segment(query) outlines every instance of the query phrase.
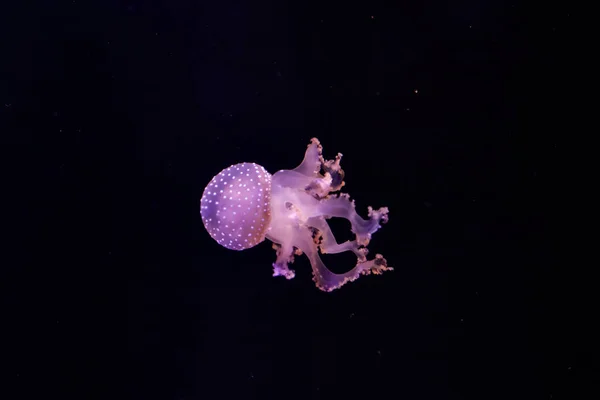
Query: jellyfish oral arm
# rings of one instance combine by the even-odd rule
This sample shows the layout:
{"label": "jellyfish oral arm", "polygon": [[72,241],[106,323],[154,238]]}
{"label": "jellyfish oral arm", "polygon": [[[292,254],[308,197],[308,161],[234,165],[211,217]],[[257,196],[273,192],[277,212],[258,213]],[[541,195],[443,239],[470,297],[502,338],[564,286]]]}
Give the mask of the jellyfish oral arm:
{"label": "jellyfish oral arm", "polygon": [[[373,260],[367,260],[368,251],[367,246],[373,233],[380,228],[380,223],[387,221],[388,209],[384,208],[374,211],[370,209],[370,218],[366,220],[361,218],[355,211],[353,202],[345,195],[321,200],[315,209],[288,210],[288,214],[283,218],[279,214],[273,213],[272,228],[275,223],[279,228],[273,228],[267,235],[268,239],[278,244],[277,249],[277,261],[273,264],[274,276],[284,276],[289,280],[295,275],[288,265],[294,261],[294,249],[298,249],[308,257],[313,271],[313,278],[318,288],[324,291],[332,291],[356,279],[362,274],[378,274],[392,269],[381,255],[377,254]],[[323,263],[319,256],[319,251],[323,254],[334,254],[346,251],[351,251],[357,256],[357,263],[353,269],[343,274],[337,274],[330,271]],[[330,217],[340,217],[348,219],[352,226],[352,231],[357,236],[355,240],[338,243],[326,220]],[[304,212],[311,217],[305,219],[300,215],[292,219],[290,215]],[[278,223],[280,217],[287,224],[287,229],[283,227],[284,223]],[[305,199],[316,200],[309,196]],[[275,189],[272,195],[277,196]]]}
{"label": "jellyfish oral arm", "polygon": [[[282,170],[273,175],[271,197],[271,224],[266,237],[277,244],[277,261],[273,264],[274,276],[282,275],[289,279],[293,274],[288,265],[294,261],[294,252],[299,250],[309,258],[313,272],[313,279],[321,290],[330,291],[358,278],[362,274],[381,273],[392,269],[381,255],[377,255],[373,260],[367,260],[367,248],[372,236],[388,219],[389,210],[385,207],[375,210],[368,208],[368,219],[361,218],[356,212],[354,203],[347,194],[331,194],[344,186],[344,173],[340,166],[341,154],[337,156],[335,160],[325,161],[321,154],[322,148],[317,140],[313,139],[300,166],[293,170]],[[318,252],[333,254],[351,250],[357,257],[357,265],[345,274],[335,274],[325,266],[319,256]],[[338,244],[326,220],[332,217],[345,218],[351,223],[352,232],[357,236],[355,240]],[[321,168],[325,174],[320,174]]]}

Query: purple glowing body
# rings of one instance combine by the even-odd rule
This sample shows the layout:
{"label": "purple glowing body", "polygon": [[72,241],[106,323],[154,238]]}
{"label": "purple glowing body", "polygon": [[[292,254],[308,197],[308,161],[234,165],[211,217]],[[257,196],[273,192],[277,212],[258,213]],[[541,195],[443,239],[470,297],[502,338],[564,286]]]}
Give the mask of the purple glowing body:
{"label": "purple glowing body", "polygon": [[[273,276],[283,276],[290,280],[295,276],[294,271],[289,269],[288,264],[293,262],[295,255],[305,254],[310,261],[316,286],[323,291],[331,291],[363,275],[391,270],[382,256],[378,254],[371,260],[367,260],[367,246],[372,236],[388,218],[388,210],[385,206],[377,210],[368,207],[369,219],[365,220],[356,213],[354,203],[347,194],[330,194],[344,187],[344,173],[340,166],[341,153],[333,160],[325,161],[322,155],[322,147],[317,139],[313,138],[306,151],[304,159],[298,167],[292,170],[281,170],[272,175],[259,165],[252,163],[242,163],[233,165],[217,174],[206,187],[200,202],[200,213],[206,230],[219,244],[229,249],[242,250],[255,246],[266,238],[272,241],[277,252]],[[332,273],[319,258],[318,250],[322,253],[332,254],[347,251],[354,252],[358,260],[356,266],[348,272],[341,274]],[[356,236],[355,240],[338,244],[326,220],[332,217],[346,218],[350,221],[352,231]]]}

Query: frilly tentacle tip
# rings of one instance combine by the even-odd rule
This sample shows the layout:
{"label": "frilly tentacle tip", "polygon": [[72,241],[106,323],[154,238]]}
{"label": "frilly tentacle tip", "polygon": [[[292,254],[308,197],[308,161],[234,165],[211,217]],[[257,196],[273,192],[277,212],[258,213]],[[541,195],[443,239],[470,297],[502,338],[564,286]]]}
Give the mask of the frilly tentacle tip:
{"label": "frilly tentacle tip", "polygon": [[389,219],[389,208],[387,207],[382,207],[377,210],[374,210],[372,206],[368,206],[368,217],[373,219],[377,219],[382,223],[387,223]]}
{"label": "frilly tentacle tip", "polygon": [[288,269],[287,267],[283,267],[277,264],[278,263],[273,263],[273,267],[274,269],[272,277],[283,276],[289,280],[294,278],[295,276],[295,271],[293,270]]}

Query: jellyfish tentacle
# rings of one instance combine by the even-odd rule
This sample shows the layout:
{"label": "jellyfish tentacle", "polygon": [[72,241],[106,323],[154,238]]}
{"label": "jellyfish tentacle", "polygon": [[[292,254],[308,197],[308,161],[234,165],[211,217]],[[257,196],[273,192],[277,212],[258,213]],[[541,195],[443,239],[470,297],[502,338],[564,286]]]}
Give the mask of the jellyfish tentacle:
{"label": "jellyfish tentacle", "polygon": [[343,193],[338,196],[323,199],[319,205],[319,211],[324,215],[328,217],[337,217],[344,218],[350,221],[353,233],[355,233],[357,241],[359,245],[367,246],[373,234],[381,227],[380,223],[386,223],[388,219],[389,210],[386,206],[374,211],[369,205],[368,210],[369,219],[364,219],[357,214],[355,208],[355,204],[353,200],[351,201],[348,194]]}
{"label": "jellyfish tentacle", "polygon": [[362,275],[367,275],[372,274],[379,275],[386,271],[393,271],[393,268],[387,265],[387,260],[380,254],[376,254],[374,259],[362,262],[358,262],[354,268],[346,273],[340,274],[333,273],[324,265],[316,252],[310,258],[313,271],[313,280],[319,289],[329,292],[357,279]]}
{"label": "jellyfish tentacle", "polygon": [[322,254],[335,254],[347,251],[353,251],[357,257],[359,262],[364,262],[368,253],[368,249],[365,247],[361,247],[356,240],[349,240],[342,243],[338,243],[331,229],[323,217],[313,217],[308,220],[306,224],[318,230],[316,231],[314,239]]}
{"label": "jellyfish tentacle", "polygon": [[304,158],[301,164],[293,170],[297,172],[306,176],[313,177],[319,176],[319,172],[321,167],[322,153],[322,146],[317,138],[312,138],[310,143],[307,147]]}
{"label": "jellyfish tentacle", "polygon": [[325,160],[321,155],[320,157],[321,167],[325,173],[324,177],[330,181],[330,185],[329,192],[335,192],[341,189],[345,185],[344,178],[345,174],[343,170],[340,165],[342,156],[342,153],[338,153],[334,160]]}
{"label": "jellyfish tentacle", "polygon": [[295,238],[298,246],[306,255],[310,261],[313,273],[313,280],[318,288],[323,291],[329,292],[339,288],[345,284],[353,281],[357,279],[362,275],[377,274],[381,274],[386,271],[390,271],[394,269],[389,267],[385,258],[381,255],[377,254],[374,259],[366,261],[359,261],[350,271],[340,274],[334,273],[327,268],[320,258],[313,241],[310,235],[304,234]]}
{"label": "jellyfish tentacle", "polygon": [[288,264],[294,262],[294,252],[292,244],[280,244],[274,243],[272,248],[276,250],[277,259],[275,263],[273,263],[273,270],[274,268],[273,276],[284,276],[287,280],[295,278],[295,271],[288,268]]}

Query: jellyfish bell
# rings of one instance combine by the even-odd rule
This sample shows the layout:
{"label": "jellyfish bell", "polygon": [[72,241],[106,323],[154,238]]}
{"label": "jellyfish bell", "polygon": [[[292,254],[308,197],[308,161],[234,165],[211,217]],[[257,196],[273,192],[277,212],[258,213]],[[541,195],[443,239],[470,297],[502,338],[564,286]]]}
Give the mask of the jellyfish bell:
{"label": "jellyfish bell", "polygon": [[204,225],[210,236],[222,246],[232,250],[244,250],[255,246],[264,240],[271,220],[270,202],[271,198],[271,184],[272,176],[260,165],[253,163],[238,163],[223,170],[212,179],[205,189],[201,199],[200,211]]}

